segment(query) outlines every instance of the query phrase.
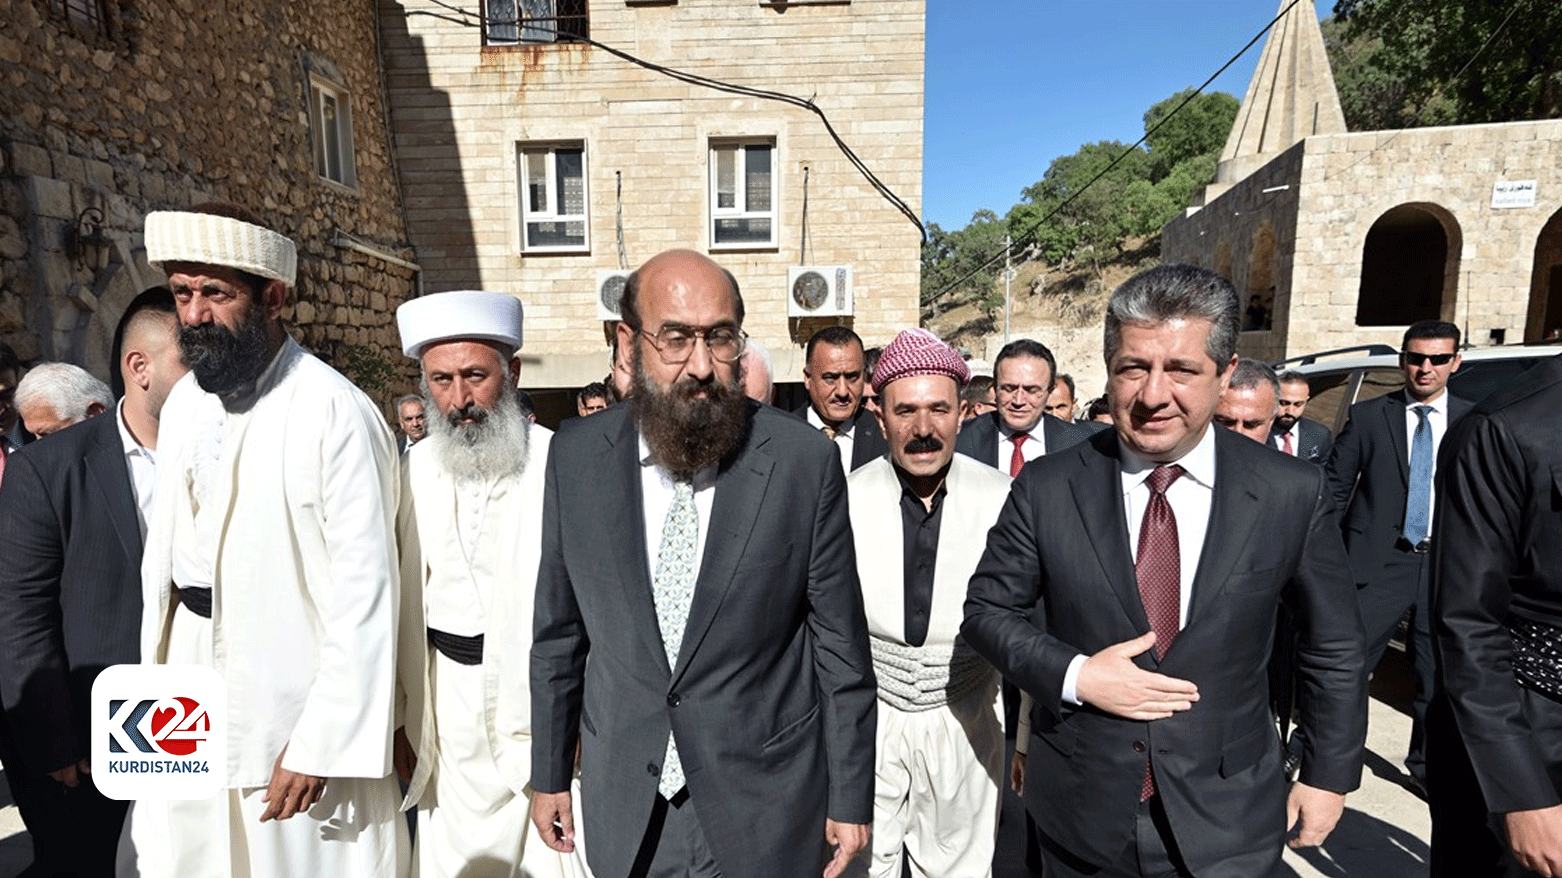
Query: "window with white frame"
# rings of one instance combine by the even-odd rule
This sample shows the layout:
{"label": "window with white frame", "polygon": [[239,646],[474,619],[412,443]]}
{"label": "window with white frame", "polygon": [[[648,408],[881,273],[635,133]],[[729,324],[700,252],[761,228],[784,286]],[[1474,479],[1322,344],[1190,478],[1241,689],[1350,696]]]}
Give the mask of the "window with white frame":
{"label": "window with white frame", "polygon": [[710,149],[710,166],[711,244],[713,248],[746,248],[774,246],[776,242],[775,204],[776,200],[775,145],[773,140],[713,142]]}
{"label": "window with white frame", "polygon": [[312,73],[310,77],[310,96],[311,126],[315,149],[317,172],[319,176],[345,186],[356,186],[351,116],[350,97],[344,87]]}
{"label": "window with white frame", "polygon": [[586,155],[583,142],[552,144],[522,144],[519,148],[519,177],[521,186],[522,250],[528,252],[582,252],[588,249],[587,220]]}

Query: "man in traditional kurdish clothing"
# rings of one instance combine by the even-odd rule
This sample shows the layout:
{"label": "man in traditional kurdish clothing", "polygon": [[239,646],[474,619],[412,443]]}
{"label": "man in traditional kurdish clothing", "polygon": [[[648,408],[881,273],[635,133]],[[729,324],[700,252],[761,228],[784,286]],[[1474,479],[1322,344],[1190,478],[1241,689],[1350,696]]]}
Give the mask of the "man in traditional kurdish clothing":
{"label": "man in traditional kurdish clothing", "polygon": [[880,399],[878,418],[889,446],[889,455],[862,466],[848,478],[849,505],[878,686],[877,762],[871,863],[859,863],[874,878],[900,878],[905,858],[913,876],[990,876],[999,809],[1004,740],[997,707],[998,675],[958,637],[967,585],[985,546],[985,537],[1008,495],[1010,477],[954,450],[961,408],[960,392],[971,376],[958,353],[924,329],[903,330],[885,349],[872,379]]}
{"label": "man in traditional kurdish clothing", "polygon": [[405,871],[407,838],[391,768],[397,592],[393,522],[398,495],[395,445],[378,408],[345,378],[302,349],[284,330],[279,318],[298,263],[294,243],[239,208],[216,205],[148,215],[145,236],[148,262],[167,273],[178,311],[180,350],[191,372],[170,394],[161,417],[157,497],[143,559],[142,661],[213,666],[226,683],[228,740],[225,790],[204,801],[140,801],[133,811],[132,832],[140,874],[163,876],[393,876]]}
{"label": "man in traditional kurdish clothing", "polygon": [[515,392],[522,335],[522,305],[506,293],[466,291],[437,294],[409,301],[397,310],[404,353],[419,359],[430,413],[428,439],[406,452],[398,527],[403,592],[398,649],[399,682],[406,699],[405,724],[396,737],[396,768],[409,787],[407,802],[418,806],[416,853],[421,878],[507,878],[513,874],[542,878],[583,874],[579,854],[550,851],[529,823],[530,707],[527,683],[533,601],[540,546],[543,475],[551,433],[522,416]]}

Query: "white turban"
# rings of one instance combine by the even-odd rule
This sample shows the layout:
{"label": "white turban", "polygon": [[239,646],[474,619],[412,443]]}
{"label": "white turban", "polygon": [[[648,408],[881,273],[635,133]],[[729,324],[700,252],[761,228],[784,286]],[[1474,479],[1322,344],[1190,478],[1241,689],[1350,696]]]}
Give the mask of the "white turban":
{"label": "white turban", "polygon": [[397,322],[404,352],[408,357],[419,358],[427,347],[438,342],[454,340],[480,340],[498,343],[512,350],[519,350],[522,342],[523,309],[520,300],[508,293],[477,291],[454,291],[423,296],[408,301],[397,308]]}
{"label": "white turban", "polygon": [[267,228],[227,217],[192,212],[159,211],[148,214],[145,224],[145,244],[148,263],[161,271],[167,262],[183,262],[232,268],[270,279],[279,280],[291,288],[295,286],[297,262],[296,246],[288,237]]}

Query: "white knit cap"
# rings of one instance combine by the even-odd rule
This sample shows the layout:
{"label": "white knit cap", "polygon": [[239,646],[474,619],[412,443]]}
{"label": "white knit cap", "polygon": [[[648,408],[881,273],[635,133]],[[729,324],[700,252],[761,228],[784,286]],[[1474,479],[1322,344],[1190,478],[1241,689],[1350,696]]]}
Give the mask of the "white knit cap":
{"label": "white knit cap", "polygon": [[479,291],[454,291],[428,295],[407,301],[397,308],[397,322],[404,352],[408,357],[419,358],[425,348],[434,343],[453,340],[479,340],[495,342],[516,350],[522,346],[523,307],[519,299],[507,293]]}
{"label": "white knit cap", "polygon": [[297,255],[293,241],[278,232],[236,219],[208,214],[176,211],[157,211],[147,215],[145,223],[145,244],[149,265],[161,270],[166,262],[181,262],[228,267],[283,282],[291,289],[296,281]]}

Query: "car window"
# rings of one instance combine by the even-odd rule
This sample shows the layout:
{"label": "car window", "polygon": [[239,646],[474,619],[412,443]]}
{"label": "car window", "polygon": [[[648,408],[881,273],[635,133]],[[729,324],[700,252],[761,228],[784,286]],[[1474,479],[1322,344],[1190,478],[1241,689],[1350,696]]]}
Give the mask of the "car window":
{"label": "car window", "polygon": [[1496,360],[1467,361],[1450,377],[1449,386],[1451,394],[1473,402],[1479,402],[1492,393],[1509,384],[1520,374],[1537,364],[1541,358],[1528,357]]}
{"label": "car window", "polygon": [[1397,367],[1377,367],[1364,370],[1364,376],[1356,398],[1353,402],[1363,402],[1401,389],[1404,385],[1404,375],[1402,371]]}
{"label": "car window", "polygon": [[1311,396],[1305,412],[1305,416],[1322,423],[1336,433],[1343,422],[1344,411],[1349,407],[1346,397],[1349,390],[1350,371],[1317,376],[1309,376]]}

